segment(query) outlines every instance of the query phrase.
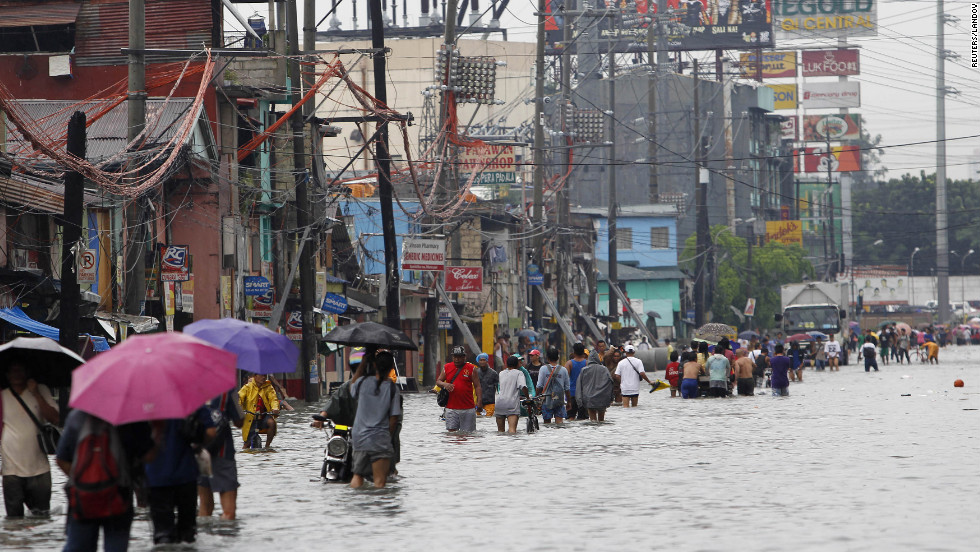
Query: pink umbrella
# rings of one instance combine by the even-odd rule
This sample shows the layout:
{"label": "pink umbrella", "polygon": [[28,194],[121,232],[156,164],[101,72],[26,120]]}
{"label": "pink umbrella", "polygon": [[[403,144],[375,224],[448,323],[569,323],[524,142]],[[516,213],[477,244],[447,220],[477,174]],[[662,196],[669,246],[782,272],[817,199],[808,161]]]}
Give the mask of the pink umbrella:
{"label": "pink umbrella", "polygon": [[901,322],[897,324],[896,325],[896,330],[900,332],[903,328],[904,329],[906,333],[910,335],[912,331],[912,329],[907,323]]}
{"label": "pink umbrella", "polygon": [[234,387],[236,383],[236,355],[213,346],[204,341],[185,334],[170,332],[131,337],[108,352],[102,353],[73,372],[69,406],[82,410],[116,425],[139,421],[185,417],[208,400]]}

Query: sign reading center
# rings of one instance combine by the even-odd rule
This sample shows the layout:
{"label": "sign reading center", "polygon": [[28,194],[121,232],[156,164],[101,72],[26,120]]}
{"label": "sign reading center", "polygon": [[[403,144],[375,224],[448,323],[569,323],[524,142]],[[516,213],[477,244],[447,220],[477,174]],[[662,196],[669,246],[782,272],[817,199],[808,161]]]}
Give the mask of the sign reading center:
{"label": "sign reading center", "polygon": [[441,271],[445,269],[445,240],[435,239],[410,239],[407,238],[403,240],[402,270],[411,270]]}

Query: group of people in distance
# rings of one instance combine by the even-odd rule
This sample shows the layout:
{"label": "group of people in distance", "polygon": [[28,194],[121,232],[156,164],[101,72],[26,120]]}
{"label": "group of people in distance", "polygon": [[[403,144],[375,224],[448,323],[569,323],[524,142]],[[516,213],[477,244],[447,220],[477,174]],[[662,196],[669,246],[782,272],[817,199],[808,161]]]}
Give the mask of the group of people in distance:
{"label": "group of people in distance", "polygon": [[475,431],[477,414],[494,417],[499,432],[516,433],[518,420],[522,412],[521,399],[542,396],[541,411],[544,422],[562,424],[566,420],[581,420],[604,421],[606,409],[613,403],[628,407],[637,407],[641,380],[652,384],[640,359],[635,357],[637,348],[629,343],[621,348],[611,348],[601,339],[591,352],[581,342],[573,345],[571,358],[561,364],[558,348],[550,347],[542,361],[540,350],[532,349],[526,358],[516,354],[507,356],[499,370],[490,366],[488,353],[480,353],[476,358],[476,365],[467,362],[465,347],[457,346],[452,349],[452,362],[446,363],[436,378],[436,390],[445,389],[450,393],[444,414],[447,431]]}

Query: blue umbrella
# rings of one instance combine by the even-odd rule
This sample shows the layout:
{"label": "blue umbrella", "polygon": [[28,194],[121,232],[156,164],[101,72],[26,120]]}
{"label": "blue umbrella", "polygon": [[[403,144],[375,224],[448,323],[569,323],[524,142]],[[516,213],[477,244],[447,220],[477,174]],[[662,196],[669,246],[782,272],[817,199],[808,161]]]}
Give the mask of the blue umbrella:
{"label": "blue umbrella", "polygon": [[806,333],[814,338],[818,338],[826,340],[829,336],[821,332],[817,331],[810,331]]}
{"label": "blue umbrella", "polygon": [[243,371],[260,374],[289,373],[295,371],[300,350],[290,339],[265,327],[231,318],[226,318],[218,320],[212,319],[195,322],[185,327],[183,332],[208,342],[227,351],[235,353],[238,357],[237,368]]}

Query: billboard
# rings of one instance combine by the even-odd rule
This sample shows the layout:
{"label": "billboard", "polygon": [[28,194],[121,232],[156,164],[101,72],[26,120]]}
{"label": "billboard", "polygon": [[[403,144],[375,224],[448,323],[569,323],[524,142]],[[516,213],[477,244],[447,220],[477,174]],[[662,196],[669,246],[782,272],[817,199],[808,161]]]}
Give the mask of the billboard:
{"label": "billboard", "polygon": [[806,108],[839,108],[860,107],[860,82],[837,82],[835,83],[803,83],[800,95],[800,106]]}
{"label": "billboard", "polygon": [[834,141],[847,140],[859,140],[861,129],[861,114],[829,114],[827,115],[808,115],[803,117],[803,132],[805,141],[825,141],[829,139]]}
{"label": "billboard", "polygon": [[786,245],[803,245],[802,230],[802,223],[798,220],[783,220],[779,221],[766,221],[766,242],[770,242],[774,241]]}
{"label": "billboard", "polygon": [[[761,78],[792,78],[796,76],[796,69],[797,63],[795,51],[762,52]],[[753,52],[744,52],[739,54],[741,76],[745,78],[755,78],[759,76],[758,72],[757,55]]]}
{"label": "billboard", "polygon": [[[667,8],[665,27],[666,48],[671,51],[768,48],[774,45],[771,0],[666,0]],[[616,17],[602,17],[600,24],[600,38],[616,40],[615,49],[620,52],[648,52],[646,20],[638,15],[647,13],[651,4],[656,12],[656,3],[651,0],[605,0],[606,8],[617,12]]]}
{"label": "billboard", "polygon": [[785,120],[780,123],[781,135],[781,140],[787,140],[796,141],[799,139],[798,124],[798,119],[797,115],[787,116]]}
{"label": "billboard", "polygon": [[851,49],[838,49],[834,50],[804,50],[801,54],[802,77],[835,76],[852,76],[860,74],[859,51]]}
{"label": "billboard", "polygon": [[774,110],[791,109],[796,109],[798,104],[797,99],[797,88],[796,84],[781,84],[777,85],[768,85],[774,92]]}
{"label": "billboard", "polygon": [[493,185],[502,184],[507,185],[517,183],[514,146],[483,144],[483,145],[463,148],[459,156],[459,169],[462,180],[468,181],[474,172],[478,173],[472,185]]}
{"label": "billboard", "polygon": [[414,239],[404,238],[402,245],[402,270],[411,270],[442,271],[445,266],[445,240],[439,239]]}
{"label": "billboard", "polygon": [[861,171],[861,155],[859,146],[839,146],[831,148],[831,156],[826,155],[826,146],[809,147],[798,150],[798,157],[802,157],[802,171],[799,170],[800,166],[798,162],[796,172],[813,173],[826,173],[828,169],[832,172],[856,172]]}
{"label": "billboard", "polygon": [[[829,235],[830,206],[833,205],[834,215],[835,251],[840,251],[839,247],[842,238],[841,199],[840,187],[839,182],[835,180],[830,188],[832,192],[828,194],[828,183],[824,180],[805,181],[801,179],[797,185],[798,192],[797,207],[800,219],[805,247],[815,245],[819,246],[822,236]],[[815,238],[817,243],[812,243]]]}
{"label": "billboard", "polygon": [[445,272],[445,284],[444,288],[446,292],[475,292],[479,293],[483,291],[483,271],[482,267],[461,266],[447,266]]}
{"label": "billboard", "polygon": [[870,37],[878,35],[877,16],[877,0],[772,0],[773,28],[775,36],[778,40],[837,38]]}
{"label": "billboard", "polygon": [[160,280],[166,282],[187,281],[189,278],[189,259],[188,246],[174,245],[160,245],[160,251],[161,263]]}

